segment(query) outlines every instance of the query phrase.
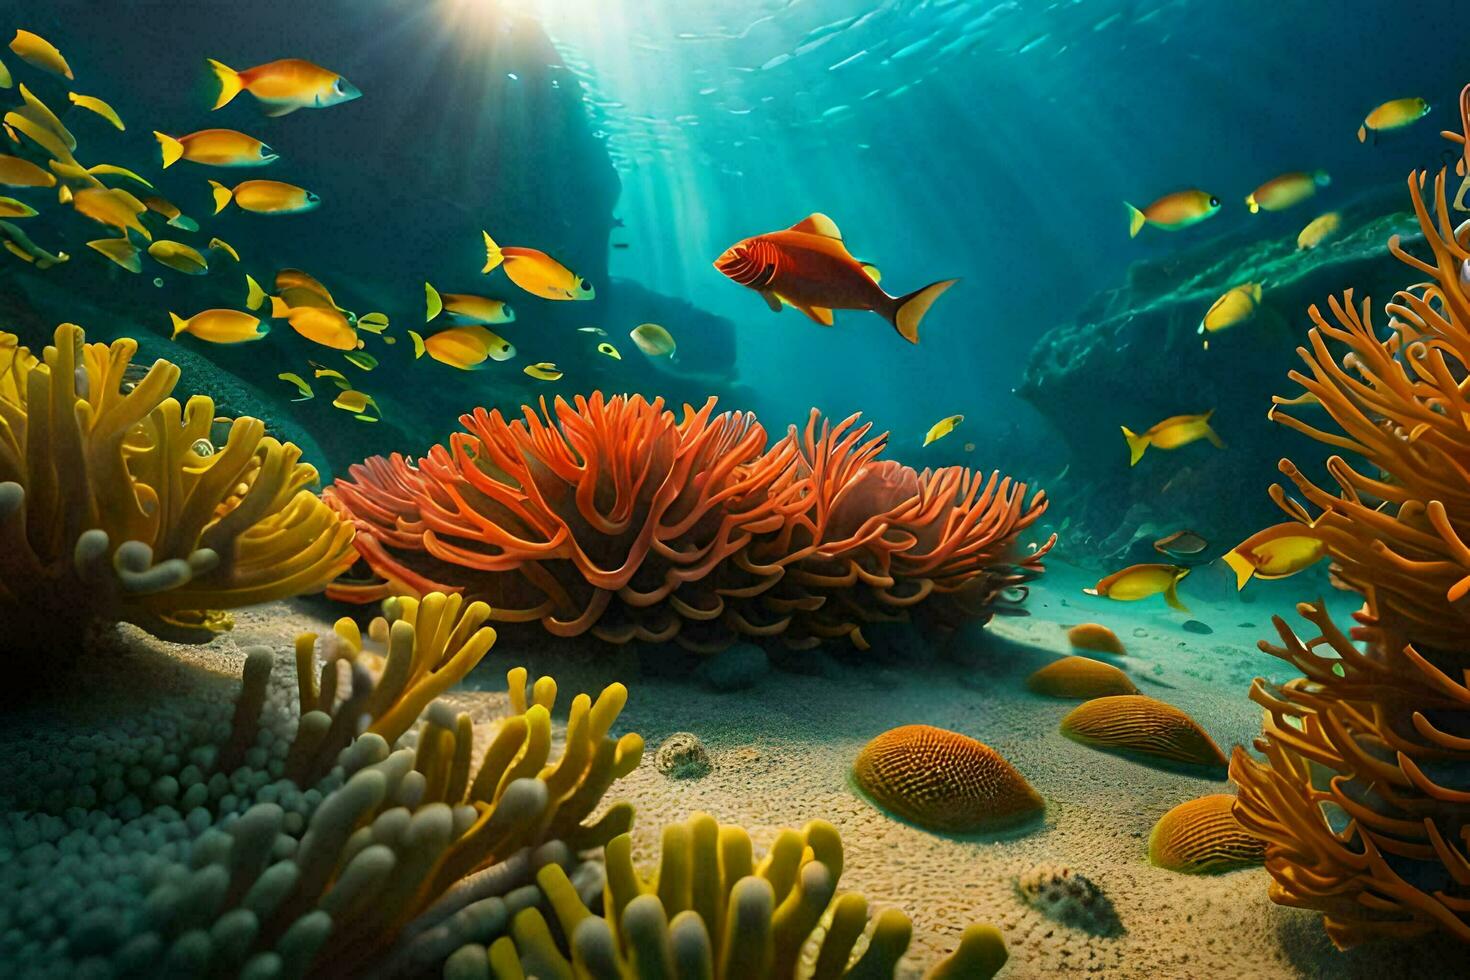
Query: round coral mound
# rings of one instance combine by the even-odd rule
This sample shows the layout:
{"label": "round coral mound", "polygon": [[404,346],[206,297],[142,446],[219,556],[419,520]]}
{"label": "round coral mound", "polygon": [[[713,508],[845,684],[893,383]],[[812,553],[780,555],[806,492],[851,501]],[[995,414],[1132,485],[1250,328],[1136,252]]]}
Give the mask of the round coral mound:
{"label": "round coral mound", "polygon": [[1121,670],[1113,665],[1079,656],[1070,656],[1041,667],[1028,678],[1027,685],[1031,691],[1051,697],[1069,699],[1089,699],[1113,695],[1137,694],[1137,689],[1129,677]]}
{"label": "round coral mound", "polygon": [[882,733],[865,746],[854,763],[853,774],[859,788],[884,809],[927,829],[962,833],[1006,827],[1029,820],[1044,811],[1045,802],[1020,773],[993,749],[970,737],[928,725],[906,725]]}
{"label": "round coral mound", "polygon": [[1233,812],[1235,797],[1230,794],[1212,794],[1176,805],[1161,818],[1151,832],[1149,843],[1149,861],[1156,866],[1183,873],[1213,873],[1263,864],[1265,856],[1265,843],[1245,830]]}
{"label": "round coral mound", "polygon": [[1134,694],[1103,697],[1088,701],[1074,709],[1061,720],[1060,729],[1063,734],[1085,744],[1179,762],[1212,767],[1224,767],[1226,760],[1219,748],[1206,732],[1187,714],[1174,706],[1147,696]]}
{"label": "round coral mound", "polygon": [[1068,639],[1074,649],[1078,649],[1121,656],[1126,654],[1125,646],[1113,631],[1107,627],[1094,623],[1082,623],[1068,630]]}

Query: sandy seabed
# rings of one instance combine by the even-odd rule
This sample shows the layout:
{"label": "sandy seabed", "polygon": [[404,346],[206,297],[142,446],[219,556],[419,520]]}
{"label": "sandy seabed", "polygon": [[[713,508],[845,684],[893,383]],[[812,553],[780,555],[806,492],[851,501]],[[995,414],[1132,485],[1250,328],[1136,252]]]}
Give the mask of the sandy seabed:
{"label": "sandy seabed", "polygon": [[[639,731],[649,745],[639,769],[613,787],[607,802],[628,799],[636,804],[635,859],[647,871],[656,864],[660,827],[700,811],[749,829],[760,852],[780,829],[821,817],[837,826],[846,847],[841,889],[862,892],[873,908],[898,905],[914,920],[914,937],[902,976],[915,976],[951,949],[969,922],[992,922],[1004,932],[1010,957],[1002,978],[1079,974],[1159,978],[1242,977],[1446,977],[1465,975],[1463,952],[1433,941],[1335,951],[1314,913],[1272,905],[1264,869],[1192,877],[1154,868],[1146,860],[1147,837],[1156,819],[1180,801],[1229,789],[1227,782],[1160,769],[1077,744],[1058,733],[1058,721],[1076,704],[1031,694],[1024,679],[1036,668],[1067,652],[1066,626],[1093,620],[1111,626],[1129,647],[1117,660],[1141,690],[1189,712],[1226,751],[1259,732],[1260,710],[1246,695],[1253,676],[1285,677],[1284,667],[1256,649],[1274,611],[1285,614],[1302,591],[1281,584],[1236,598],[1232,589],[1204,589],[1214,602],[1190,597],[1191,613],[1172,612],[1159,600],[1124,605],[1084,596],[1087,574],[1056,564],[1032,590],[1028,617],[1003,619],[951,638],[946,656],[825,665],[815,676],[774,670],[754,688],[737,693],[712,693],[687,676],[668,676],[625,650],[568,651],[554,640],[502,642],[447,701],[487,726],[508,712],[503,672],[516,664],[557,678],[563,712],[572,694],[622,679],[632,692],[616,731]],[[1047,800],[1045,821],[1013,836],[961,840],[933,834],[888,817],[853,792],[847,773],[863,743],[888,728],[912,722],[935,725],[974,736],[1002,753]],[[246,646],[267,643],[287,659],[296,633],[330,629],[325,603],[280,603],[237,613],[235,630],[203,648],[176,647],[136,638],[160,663],[135,665],[136,690],[111,689],[102,703],[77,706],[88,717],[138,710],[158,693],[236,684]],[[1049,918],[1021,901],[1014,878],[1039,864],[1064,866],[1091,879],[1111,901],[1122,928],[1103,936]],[[654,768],[654,752],[664,737],[681,730],[695,733],[708,749],[714,768],[702,779],[672,780]]]}

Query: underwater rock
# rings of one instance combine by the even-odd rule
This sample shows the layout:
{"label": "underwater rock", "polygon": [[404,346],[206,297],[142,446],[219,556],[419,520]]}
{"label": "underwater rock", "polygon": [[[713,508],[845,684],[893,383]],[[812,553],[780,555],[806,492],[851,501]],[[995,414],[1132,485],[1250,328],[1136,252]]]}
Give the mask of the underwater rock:
{"label": "underwater rock", "polygon": [[866,744],[853,764],[853,775],[858,787],[882,808],[929,830],[963,833],[1001,829],[1028,822],[1040,816],[1046,805],[1041,797],[1018,771],[994,749],[966,735],[926,725],[906,725],[884,732]]}
{"label": "underwater rock", "polygon": [[1079,656],[1070,656],[1046,665],[1034,672],[1027,680],[1027,687],[1034,692],[1056,698],[1087,699],[1112,695],[1137,694],[1137,688],[1125,673],[1113,665]]}
{"label": "underwater rock", "polygon": [[1187,714],[1174,706],[1147,696],[1134,694],[1103,697],[1088,701],[1074,709],[1061,720],[1060,731],[1073,740],[1100,748],[1187,764],[1216,768],[1225,766],[1225,757],[1210,736]]}
{"label": "underwater rock", "polygon": [[1234,815],[1235,796],[1228,794],[1212,794],[1178,804],[1159,819],[1149,836],[1148,853],[1150,862],[1158,867],[1185,873],[1206,874],[1259,865],[1265,861],[1265,842],[1248,832]]}
{"label": "underwater rock", "polygon": [[1184,622],[1181,628],[1187,632],[1200,635],[1211,635],[1215,631],[1207,624],[1199,620],[1191,619]]}
{"label": "underwater rock", "polygon": [[1064,866],[1041,864],[1018,876],[1016,880],[1016,887],[1024,901],[1052,919],[1099,934],[1114,934],[1121,931],[1121,924],[1110,900],[1092,881]]}
{"label": "underwater rock", "polygon": [[764,650],[750,643],[741,643],[730,647],[711,656],[697,668],[696,675],[701,682],[716,691],[731,692],[746,690],[760,683],[770,672],[769,658]]}
{"label": "underwater rock", "polygon": [[654,759],[655,768],[670,779],[694,779],[701,778],[709,773],[712,767],[707,751],[697,736],[689,732],[679,732],[671,735],[662,742],[656,752]]}

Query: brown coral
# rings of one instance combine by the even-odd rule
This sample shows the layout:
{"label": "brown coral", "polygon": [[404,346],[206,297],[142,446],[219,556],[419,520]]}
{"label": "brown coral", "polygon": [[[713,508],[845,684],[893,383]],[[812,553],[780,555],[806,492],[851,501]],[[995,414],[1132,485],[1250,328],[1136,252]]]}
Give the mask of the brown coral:
{"label": "brown coral", "polygon": [[1212,794],[1178,804],[1161,817],[1150,834],[1148,852],[1150,862],[1156,866],[1185,873],[1213,873],[1263,864],[1265,855],[1265,843],[1247,831],[1233,813],[1235,797],[1230,794]]}
{"label": "brown coral", "polygon": [[1056,698],[1085,699],[1114,695],[1137,694],[1137,688],[1124,672],[1113,665],[1079,656],[1069,656],[1046,665],[1034,672],[1027,680],[1027,686],[1033,692]]}
{"label": "brown coral", "polygon": [[883,808],[926,829],[963,833],[1003,828],[1034,819],[1044,810],[1045,802],[1020,773],[995,750],[969,736],[926,725],[906,725],[882,733],[865,745],[854,763],[853,774],[858,787]]}
{"label": "brown coral", "polygon": [[677,419],[659,400],[595,394],[510,420],[480,408],[460,419],[467,429],[414,464],[400,455],[366,460],[323,496],[358,528],[358,550],[377,581],[339,581],[329,592],[338,598],[367,602],[392,591],[455,591],[489,603],[497,620],[539,623],[558,636],[589,632],[612,642],[677,640],[697,649],[718,649],[740,635],[781,636],[794,647],[846,636],[862,647],[862,623],[920,616],[943,625],[990,614],[1004,589],[1037,574],[1047,545],[1022,554],[1016,537],[1045,511],[1044,494],[1027,499],[1026,485],[956,467],[920,472],[878,458],[886,440],[852,418],[832,426],[817,415],[767,450],[765,430],[749,414],[715,413],[715,399]]}
{"label": "brown coral", "polygon": [[1225,758],[1213,740],[1189,715],[1174,706],[1147,696],[1134,694],[1103,697],[1088,701],[1069,712],[1060,723],[1062,733],[1077,741],[1098,747],[1188,764],[1208,766],[1225,766]]}

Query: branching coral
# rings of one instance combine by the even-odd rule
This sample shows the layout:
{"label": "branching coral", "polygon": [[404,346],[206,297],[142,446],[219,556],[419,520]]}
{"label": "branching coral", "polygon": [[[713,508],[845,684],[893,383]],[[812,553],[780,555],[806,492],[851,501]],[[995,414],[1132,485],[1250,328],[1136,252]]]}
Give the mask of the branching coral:
{"label": "branching coral", "polygon": [[1470,943],[1470,596],[1470,405],[1464,386],[1470,364],[1470,256],[1465,235],[1452,229],[1443,171],[1425,202],[1425,174],[1413,174],[1408,183],[1430,256],[1421,260],[1393,239],[1391,251],[1426,281],[1399,292],[1387,306],[1390,331],[1381,338],[1370,321],[1370,304],[1333,300],[1330,318],[1313,307],[1305,371],[1290,374],[1325,408],[1336,428],[1329,429],[1274,411],[1276,420],[1367,461],[1366,467],[1334,455],[1327,467],[1336,487],[1319,486],[1284,460],[1281,466],[1306,499],[1302,504],[1273,487],[1276,500],[1325,544],[1337,582],[1362,593],[1365,601],[1350,637],[1337,628],[1319,603],[1297,607],[1319,635],[1303,641],[1278,617],[1281,645],[1260,645],[1304,674],[1278,687],[1258,678],[1250,696],[1266,709],[1260,763],[1237,747],[1230,769],[1239,786],[1236,814],[1247,830],[1265,840],[1274,901],[1323,911],[1327,933],[1341,947],[1377,937],[1411,937],[1437,931]]}
{"label": "branching coral", "polygon": [[844,636],[863,646],[862,623],[907,617],[914,610],[943,623],[989,614],[1004,589],[1037,574],[1049,544],[1022,555],[1016,537],[1043,513],[1046,499],[997,474],[986,479],[959,467],[920,472],[878,458],[886,440],[851,418],[835,426],[813,417],[768,449],[766,433],[751,415],[715,414],[715,399],[677,419],[659,400],[596,394],[509,421],[482,408],[460,419],[467,429],[414,464],[400,455],[366,460],[323,496],[358,528],[357,549],[379,581],[335,583],[331,595],[366,602],[392,592],[454,591],[490,603],[495,620],[539,623],[558,636],[592,633],[612,642],[676,640],[698,649],[719,649],[739,635],[775,636],[802,647]]}
{"label": "branching coral", "polygon": [[258,419],[235,418],[226,443],[216,449],[208,438],[215,419],[212,400],[196,396],[183,405],[169,396],[180,374],[176,366],[160,359],[129,390],[122,382],[138,345],[130,340],[88,345],[80,327],[60,326],[39,359],[10,334],[0,333],[0,608],[6,623],[5,644],[10,651],[75,649],[79,633],[97,622],[130,621],[177,639],[205,637],[228,622],[218,611],[319,590],[350,563],[352,530],[307,489],[317,477],[295,446],[268,437]]}

